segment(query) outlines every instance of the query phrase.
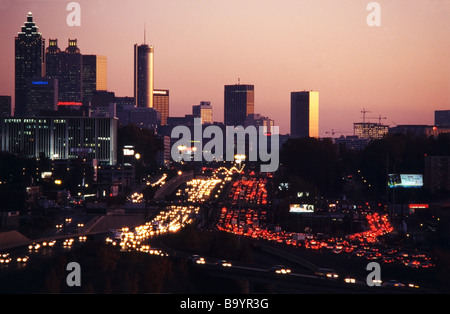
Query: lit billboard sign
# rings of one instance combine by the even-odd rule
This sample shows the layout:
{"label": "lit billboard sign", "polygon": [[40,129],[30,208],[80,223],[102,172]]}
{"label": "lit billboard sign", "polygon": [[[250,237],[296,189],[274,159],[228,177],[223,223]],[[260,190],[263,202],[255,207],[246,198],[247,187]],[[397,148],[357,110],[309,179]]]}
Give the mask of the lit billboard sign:
{"label": "lit billboard sign", "polygon": [[50,83],[47,81],[40,81],[42,80],[38,81],[34,81],[33,79],[32,84],[33,85],[47,85]]}
{"label": "lit billboard sign", "polygon": [[123,151],[123,155],[126,156],[133,156],[135,154],[134,147],[132,146],[124,146]]}
{"label": "lit billboard sign", "polygon": [[429,204],[409,204],[409,209],[427,209],[429,208]]}
{"label": "lit billboard sign", "polygon": [[80,102],[58,102],[58,106],[82,106],[82,103]]}
{"label": "lit billboard sign", "polygon": [[423,175],[421,174],[389,174],[388,184],[390,188],[395,188],[399,187],[408,188],[418,188],[423,187]]}
{"label": "lit billboard sign", "polygon": [[314,211],[314,205],[306,204],[290,204],[290,208],[289,212],[292,213],[313,213]]}

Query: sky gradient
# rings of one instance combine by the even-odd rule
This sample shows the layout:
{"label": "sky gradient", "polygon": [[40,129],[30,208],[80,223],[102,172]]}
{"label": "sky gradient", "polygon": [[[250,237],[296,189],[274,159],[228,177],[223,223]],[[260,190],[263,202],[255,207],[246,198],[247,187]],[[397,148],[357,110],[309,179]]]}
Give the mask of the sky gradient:
{"label": "sky gradient", "polygon": [[366,108],[369,121],[378,122],[378,116],[387,117],[381,121],[391,126],[398,124],[434,124],[434,110],[450,109],[450,0],[391,0],[377,1],[381,8],[381,26],[369,27],[366,21],[369,12],[366,7],[370,1],[352,0],[282,0],[278,1],[254,0],[173,0],[166,1],[140,0],[80,0],[81,12],[81,26],[68,26],[66,22],[68,0],[0,0],[0,95],[14,95],[14,38],[26,19],[27,12],[31,10],[35,22],[46,40],[57,37],[59,47],[65,50],[69,38],[77,38],[81,53],[105,55],[108,60],[108,90],[115,92],[116,96],[133,96],[133,45],[143,43],[145,25],[147,43],[154,46],[155,70],[155,88],[170,89],[170,116],[183,116],[192,112],[192,106],[208,100],[213,107],[213,120],[223,122],[223,101],[224,85],[240,83],[255,85],[255,112],[272,118],[282,134],[289,133],[290,91],[315,90],[320,94],[319,136],[329,136],[333,129],[336,135],[353,135],[353,123],[362,120],[361,109]]}

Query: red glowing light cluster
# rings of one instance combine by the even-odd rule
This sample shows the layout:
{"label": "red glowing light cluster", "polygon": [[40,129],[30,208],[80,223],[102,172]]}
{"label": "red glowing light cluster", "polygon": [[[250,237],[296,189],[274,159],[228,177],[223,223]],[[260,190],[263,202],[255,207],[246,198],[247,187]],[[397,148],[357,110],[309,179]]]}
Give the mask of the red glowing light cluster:
{"label": "red glowing light cluster", "polygon": [[228,196],[232,204],[237,204],[238,201],[243,201],[248,204],[265,205],[267,204],[267,191],[266,187],[267,179],[263,178],[252,178],[245,180],[239,180],[235,181],[232,185]]}
{"label": "red glowing light cluster", "polygon": [[368,214],[366,217],[368,223],[369,229],[365,231],[358,233],[353,234],[348,236],[349,240],[359,240],[359,241],[372,243],[376,242],[378,237],[393,231],[393,228],[389,222],[386,215],[379,215],[377,212],[372,214]]}
{"label": "red glowing light cluster", "polygon": [[376,244],[379,237],[393,231],[393,228],[388,220],[388,216],[375,213],[366,215],[368,229],[367,231],[351,234],[344,238],[331,237],[325,238],[320,238],[311,234],[301,234],[283,231],[278,227],[270,229],[266,227],[266,218],[267,214],[266,210],[258,209],[231,209],[223,207],[220,212],[220,216],[216,224],[217,229],[238,235],[280,243],[295,247],[302,247],[309,250],[328,250],[336,254],[346,253],[369,260],[376,260],[385,263],[396,263],[415,268],[425,268],[434,266],[430,258],[422,254],[408,254],[392,248],[387,250],[380,250]]}

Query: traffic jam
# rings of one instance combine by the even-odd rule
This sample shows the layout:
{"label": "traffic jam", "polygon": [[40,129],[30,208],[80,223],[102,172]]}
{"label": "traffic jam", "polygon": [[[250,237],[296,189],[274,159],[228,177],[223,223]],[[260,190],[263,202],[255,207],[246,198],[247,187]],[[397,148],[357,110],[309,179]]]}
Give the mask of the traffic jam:
{"label": "traffic jam", "polygon": [[365,214],[367,230],[361,232],[350,234],[342,238],[322,235],[318,235],[283,231],[280,227],[267,224],[267,208],[263,207],[257,208],[247,205],[256,204],[267,204],[267,191],[265,187],[266,178],[252,178],[251,179],[239,180],[233,183],[229,192],[230,200],[230,206],[221,207],[216,226],[218,230],[252,238],[282,243],[294,247],[302,247],[309,250],[323,251],[328,250],[336,254],[351,254],[358,257],[387,264],[395,263],[413,268],[426,268],[434,266],[430,257],[422,253],[406,252],[396,248],[379,245],[379,238],[393,231],[387,215],[374,212]]}

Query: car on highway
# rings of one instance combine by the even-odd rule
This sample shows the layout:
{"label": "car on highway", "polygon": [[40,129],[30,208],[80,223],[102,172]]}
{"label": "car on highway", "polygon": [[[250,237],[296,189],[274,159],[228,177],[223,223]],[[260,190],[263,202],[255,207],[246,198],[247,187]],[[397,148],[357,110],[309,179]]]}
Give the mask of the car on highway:
{"label": "car on highway", "polygon": [[289,274],[291,273],[291,269],[283,265],[275,265],[268,270],[277,274]]}
{"label": "car on highway", "polygon": [[406,285],[402,283],[397,280],[389,280],[384,283],[383,282],[383,286],[390,287],[403,287]]}
{"label": "car on highway", "polygon": [[53,247],[55,245],[56,241],[57,240],[49,240],[51,241],[46,241],[42,242],[42,246],[46,247],[45,246]]}
{"label": "car on highway", "polygon": [[337,279],[339,276],[333,269],[325,268],[319,268],[315,271],[315,275],[316,275],[323,278],[333,279]]}
{"label": "car on highway", "polygon": [[224,267],[232,267],[232,263],[229,261],[225,260],[221,260],[217,263],[220,265]]}
{"label": "car on highway", "polygon": [[344,279],[344,281],[345,283],[354,284],[356,283],[356,279],[354,277],[350,276],[346,276]]}
{"label": "car on highway", "polygon": [[29,250],[37,250],[42,246],[38,243],[33,243],[28,246]]}
{"label": "car on highway", "polygon": [[22,256],[18,256],[16,259],[17,262],[20,263],[24,263],[28,262],[29,258],[29,257],[25,255],[20,255]]}
{"label": "car on highway", "polygon": [[204,258],[199,256],[200,255],[195,255],[191,256],[191,261],[192,261],[197,264],[205,264],[206,262]]}
{"label": "car on highway", "polygon": [[63,246],[67,248],[72,246],[72,245],[74,241],[74,239],[72,238],[67,238],[69,239],[65,239],[63,243]]}
{"label": "car on highway", "polygon": [[10,253],[2,253],[0,257],[0,264],[9,264],[11,261],[12,260],[9,254]]}

